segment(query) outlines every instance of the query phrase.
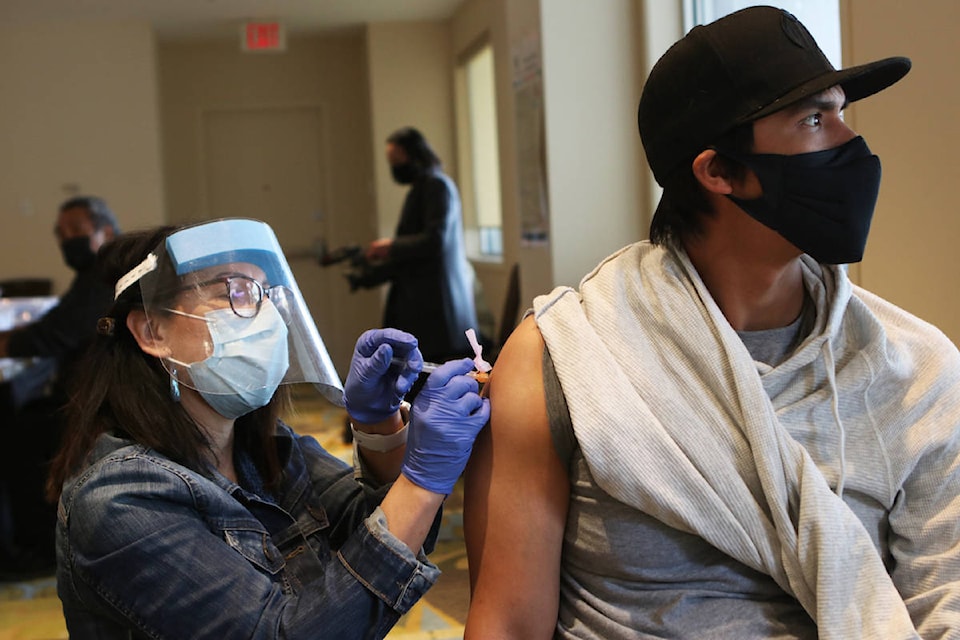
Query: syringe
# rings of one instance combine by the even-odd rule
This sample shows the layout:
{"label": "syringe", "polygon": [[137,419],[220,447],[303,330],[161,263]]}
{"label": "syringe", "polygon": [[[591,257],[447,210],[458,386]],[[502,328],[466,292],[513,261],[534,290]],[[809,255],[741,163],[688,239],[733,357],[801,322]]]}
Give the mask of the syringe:
{"label": "syringe", "polygon": [[[482,384],[488,382],[490,373],[474,370],[464,374],[473,378]],[[424,361],[421,371],[422,374],[430,374],[441,365],[437,363]],[[406,367],[406,360],[398,357],[393,357],[391,361],[391,365],[396,365],[402,367]]]}

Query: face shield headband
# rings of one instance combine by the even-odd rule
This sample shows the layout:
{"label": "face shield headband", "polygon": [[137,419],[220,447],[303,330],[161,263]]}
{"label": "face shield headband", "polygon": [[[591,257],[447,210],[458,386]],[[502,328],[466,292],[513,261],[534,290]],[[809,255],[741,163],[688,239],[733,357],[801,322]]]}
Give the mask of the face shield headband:
{"label": "face shield headband", "polygon": [[[266,404],[279,384],[313,383],[329,402],[342,405],[342,385],[273,231],[266,223],[249,219],[223,219],[188,227],[173,233],[142,262],[117,282],[116,296],[135,283],[139,283],[147,318],[165,355],[160,361],[174,380],[201,393],[219,412],[236,413],[248,405]],[[229,396],[245,399],[235,403]]]}

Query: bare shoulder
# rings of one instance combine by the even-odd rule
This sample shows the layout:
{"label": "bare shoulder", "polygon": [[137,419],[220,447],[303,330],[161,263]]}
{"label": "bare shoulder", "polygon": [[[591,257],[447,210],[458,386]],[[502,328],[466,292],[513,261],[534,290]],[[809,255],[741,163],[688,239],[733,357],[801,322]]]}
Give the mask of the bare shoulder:
{"label": "bare shoulder", "polygon": [[529,409],[531,404],[543,398],[542,360],[544,345],[543,340],[532,316],[528,316],[518,326],[507,341],[497,359],[495,368],[490,379],[490,394],[492,406],[495,401],[501,405],[501,411],[511,411],[519,409],[512,404],[518,401]]}
{"label": "bare shoulder", "polygon": [[551,638],[557,620],[560,560],[570,481],[553,445],[546,406],[542,372],[543,340],[533,319],[529,316],[515,330],[497,358],[490,381],[491,421],[477,439],[465,476],[464,529],[468,555],[472,597],[465,638]]}
{"label": "bare shoulder", "polygon": [[513,333],[498,358],[490,381],[491,417],[487,435],[493,455],[502,463],[498,472],[509,481],[523,481],[532,494],[539,494],[539,498],[550,500],[550,496],[559,497],[565,507],[567,480],[566,470],[556,451],[551,433],[544,387],[543,368],[544,341],[532,316],[527,316]]}
{"label": "bare shoulder", "polygon": [[[544,344],[534,320],[529,316],[514,330],[498,357],[488,384],[491,407],[490,422],[477,439],[468,469],[468,484],[512,483],[531,472],[531,465],[523,463],[534,457],[546,456],[552,452],[542,374],[542,359]],[[498,461],[497,473],[493,473],[492,460],[495,456]]]}

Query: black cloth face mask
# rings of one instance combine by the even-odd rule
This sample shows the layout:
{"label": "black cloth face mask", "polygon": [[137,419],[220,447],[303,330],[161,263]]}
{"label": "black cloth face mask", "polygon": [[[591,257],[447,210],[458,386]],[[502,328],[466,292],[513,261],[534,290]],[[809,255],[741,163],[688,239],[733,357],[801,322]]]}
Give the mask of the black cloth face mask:
{"label": "black cloth face mask", "polygon": [[94,265],[96,258],[96,253],[90,248],[90,236],[81,236],[63,240],[60,246],[64,261],[70,268],[78,272],[86,270]]}
{"label": "black cloth face mask", "polygon": [[843,145],[822,151],[792,155],[766,154],[742,154],[717,148],[718,153],[742,163],[757,175],[763,191],[761,198],[746,200],[731,195],[727,196],[752,217],[774,231],[819,262],[826,264],[844,264],[858,262],[862,259],[879,190],[881,167],[879,158],[872,154],[862,137],[858,136]]}
{"label": "black cloth face mask", "polygon": [[393,179],[399,184],[410,184],[416,180],[420,175],[420,171],[416,165],[409,163],[395,164],[390,166]]}

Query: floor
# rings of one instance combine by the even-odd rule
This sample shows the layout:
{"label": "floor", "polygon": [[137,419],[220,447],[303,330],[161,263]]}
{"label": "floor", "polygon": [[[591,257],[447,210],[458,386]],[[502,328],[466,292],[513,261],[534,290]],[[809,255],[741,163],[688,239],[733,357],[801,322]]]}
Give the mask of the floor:
{"label": "floor", "polygon": [[[403,617],[387,637],[391,640],[462,640],[464,623],[468,604],[468,582],[466,557],[462,536],[462,496],[459,485],[446,503],[440,538],[431,559],[443,572],[437,583],[409,613]],[[28,582],[0,584],[0,640],[59,640],[68,638],[56,592],[55,578],[49,577]],[[322,445],[334,454],[349,460],[351,449],[342,441],[343,411],[331,406],[311,393],[300,389],[295,397],[294,410],[286,419],[289,424],[300,433],[314,435]]]}

